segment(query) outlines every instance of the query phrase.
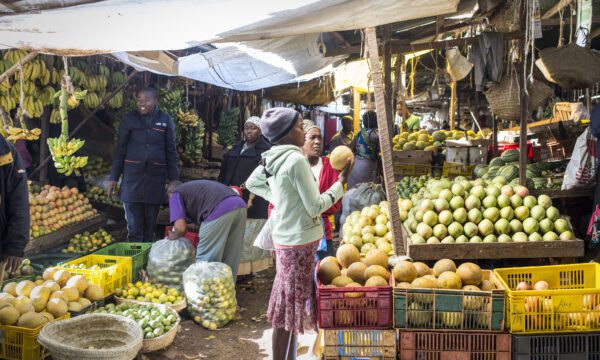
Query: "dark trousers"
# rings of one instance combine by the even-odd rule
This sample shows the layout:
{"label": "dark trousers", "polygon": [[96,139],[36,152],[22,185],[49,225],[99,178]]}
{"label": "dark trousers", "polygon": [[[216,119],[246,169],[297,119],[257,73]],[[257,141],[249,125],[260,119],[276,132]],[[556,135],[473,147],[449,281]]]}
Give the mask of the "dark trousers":
{"label": "dark trousers", "polygon": [[160,207],[158,204],[133,203],[125,202],[124,205],[125,215],[127,223],[128,237],[128,242],[154,242],[154,233],[156,226],[157,218]]}

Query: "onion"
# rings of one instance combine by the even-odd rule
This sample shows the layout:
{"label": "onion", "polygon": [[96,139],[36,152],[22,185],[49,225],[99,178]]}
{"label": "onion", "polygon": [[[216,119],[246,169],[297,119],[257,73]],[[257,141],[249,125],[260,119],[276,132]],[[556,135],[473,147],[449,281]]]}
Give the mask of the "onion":
{"label": "onion", "polygon": [[517,285],[516,290],[518,291],[531,290],[531,285],[529,283],[525,282],[521,282]]}
{"label": "onion", "polygon": [[543,281],[540,281],[536,282],[534,286],[534,290],[548,290],[549,288],[549,284],[545,281],[541,280]]}

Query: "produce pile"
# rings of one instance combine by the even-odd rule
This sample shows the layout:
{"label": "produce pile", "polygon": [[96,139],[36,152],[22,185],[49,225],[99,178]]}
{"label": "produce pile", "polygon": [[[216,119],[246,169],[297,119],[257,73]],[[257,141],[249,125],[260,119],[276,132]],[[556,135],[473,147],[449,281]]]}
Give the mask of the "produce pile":
{"label": "produce pile", "polygon": [[177,115],[177,131],[176,135],[178,147],[178,152],[182,160],[186,163],[190,165],[196,164],[202,160],[203,152],[203,141],[205,133],[205,126],[203,120],[199,117],[195,111],[189,111],[183,112],[180,110]]}
{"label": "produce pile", "polygon": [[125,303],[117,305],[110,304],[95,310],[91,313],[105,313],[127,317],[137,322],[144,332],[144,340],[153,339],[159,337],[172,329],[176,324],[178,320],[176,313],[171,310],[167,307],[157,307],[149,304],[147,305]]}
{"label": "produce pile", "polygon": [[37,328],[62,316],[68,312],[79,312],[91,306],[92,301],[103,300],[103,291],[99,286],[89,283],[85,277],[78,275],[71,277],[67,271],[54,268],[48,268],[43,272],[43,277],[34,282],[26,280],[17,283],[13,282],[6,284],[0,294],[0,324],[5,325],[14,325],[29,328]]}
{"label": "produce pile", "polygon": [[[119,207],[123,207],[123,205],[117,197],[112,197],[107,193],[105,189],[101,188],[102,187],[93,186],[85,194],[88,199]],[[118,186],[115,190],[116,195],[120,192]]]}
{"label": "produce pile", "polygon": [[414,176],[407,176],[403,177],[400,181],[396,183],[397,193],[398,191],[398,197],[404,199],[410,199],[413,195],[419,193],[420,189],[424,188],[426,184],[432,177],[428,175],[423,175],[418,177]]}
{"label": "produce pile", "polygon": [[357,211],[353,212],[347,217],[342,229],[343,236],[342,240],[342,244],[348,244],[355,247],[361,254],[365,255],[375,248],[390,256],[394,254],[392,244],[393,240],[390,221],[388,217],[389,210],[387,201],[383,201],[378,205],[373,205],[369,207],[365,207],[361,212]]}
{"label": "produce pile", "polygon": [[70,239],[68,244],[66,248],[61,251],[64,253],[85,253],[92,252],[100,248],[106,247],[111,244],[115,241],[111,234],[100,228],[99,230],[91,234],[87,231],[82,234],[77,234],[72,238]]}
{"label": "produce pile", "polygon": [[[371,249],[365,256],[363,261],[361,261],[361,255],[353,245],[348,244],[344,244],[336,251],[336,257],[331,256],[327,257],[320,262],[317,272],[317,276],[322,286],[326,288],[334,288],[343,287],[356,288],[364,286],[366,287],[389,286],[390,273],[388,270],[388,257],[386,253],[378,249]],[[347,293],[345,297],[362,297],[365,293]]]}
{"label": "produce pile", "polygon": [[526,173],[528,182],[528,184],[530,179],[534,189],[561,189],[568,161],[558,161],[554,162],[544,162],[528,164]]}
{"label": "produce pile", "polygon": [[48,185],[46,185],[42,188],[36,187],[30,187],[29,200],[31,223],[31,237],[35,238],[46,235],[59,230],[64,227],[90,218],[97,215],[97,211],[93,209],[88,199],[75,188],[71,188],[63,187],[62,189]]}
{"label": "produce pile", "polygon": [[470,130],[466,132],[455,130],[439,130],[435,131],[430,135],[427,130],[422,129],[413,133],[403,132],[393,137],[393,151],[405,151],[422,150],[431,151],[435,154],[441,151],[444,155],[445,140],[459,140],[464,138],[475,139],[482,139],[483,137],[481,132],[476,133]]}
{"label": "produce pile", "polygon": [[237,141],[238,131],[238,125],[240,113],[240,110],[237,106],[229,111],[221,111],[220,115],[219,122],[217,129],[218,139],[217,143],[225,148],[233,145]]}
{"label": "produce pile", "polygon": [[170,305],[178,303],[184,300],[183,296],[177,289],[160,284],[152,284],[148,282],[143,283],[139,281],[134,284],[130,283],[125,287],[116,290],[115,294],[117,297],[144,302],[149,302]]}
{"label": "produce pile", "polygon": [[477,178],[481,178],[485,180],[492,180],[497,177],[503,177],[509,184],[512,180],[518,182],[519,170],[519,150],[510,149],[503,152],[500,157],[493,158],[488,165],[477,165],[474,170],[474,173]]}
{"label": "produce pile", "polygon": [[96,177],[105,175],[109,173],[111,169],[111,163],[106,161],[100,157],[94,156],[89,156],[87,164],[84,169],[84,172],[86,176]]}
{"label": "produce pile", "polygon": [[560,218],[559,210],[552,205],[552,199],[546,195],[535,197],[529,194],[529,190],[524,186],[506,184],[504,177],[496,177],[492,182],[481,179],[470,181],[463,177],[458,177],[453,181],[446,179],[429,181],[424,192],[417,195],[416,201],[405,199],[399,201],[400,216],[407,230],[411,233],[409,241],[413,244],[428,244],[479,243],[575,240],[574,235],[567,220]]}

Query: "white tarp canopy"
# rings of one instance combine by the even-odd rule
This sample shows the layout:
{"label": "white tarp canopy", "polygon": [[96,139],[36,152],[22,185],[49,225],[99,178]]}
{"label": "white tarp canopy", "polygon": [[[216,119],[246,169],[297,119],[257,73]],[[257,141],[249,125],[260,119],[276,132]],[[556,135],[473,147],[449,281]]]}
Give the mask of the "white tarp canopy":
{"label": "white tarp canopy", "polygon": [[451,13],[456,11],[459,0],[284,0],[249,1],[245,0],[146,0],[142,1],[122,0],[107,0],[78,6],[0,17],[0,48],[17,48],[34,49],[49,53],[72,55],[83,55],[101,53],[114,53],[121,60],[142,70],[165,73],[146,66],[124,52],[158,50],[178,50],[209,43],[228,43],[216,50],[179,59],[176,74],[221,86],[242,90],[252,90],[292,82],[316,73],[340,60],[336,58],[324,58],[319,51],[320,33],[357,29],[425,17]]}

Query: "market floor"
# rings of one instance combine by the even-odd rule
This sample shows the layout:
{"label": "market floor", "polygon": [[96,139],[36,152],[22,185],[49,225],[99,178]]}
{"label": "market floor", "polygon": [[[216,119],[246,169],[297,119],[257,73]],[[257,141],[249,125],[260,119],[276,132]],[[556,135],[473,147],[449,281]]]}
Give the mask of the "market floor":
{"label": "market floor", "polygon": [[[274,269],[270,269],[254,276],[253,280],[247,285],[238,287],[238,304],[241,308],[241,318],[230,323],[225,327],[216,331],[210,331],[205,329],[193,322],[187,313],[183,313],[181,327],[172,345],[164,351],[137,356],[139,360],[190,360],[213,359],[260,360],[272,358],[270,354],[271,344],[271,330],[270,325],[266,320],[266,313],[268,301],[274,276]],[[312,347],[317,334],[308,334],[300,339],[300,348],[299,353],[305,353],[297,359],[317,359],[312,353]]]}

